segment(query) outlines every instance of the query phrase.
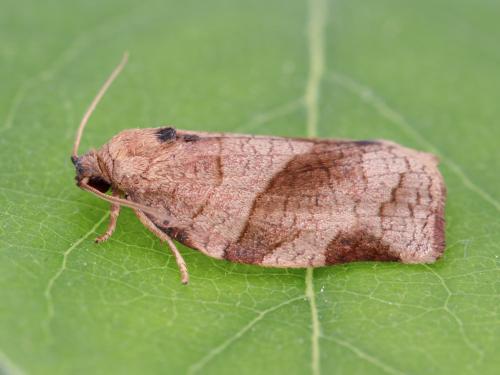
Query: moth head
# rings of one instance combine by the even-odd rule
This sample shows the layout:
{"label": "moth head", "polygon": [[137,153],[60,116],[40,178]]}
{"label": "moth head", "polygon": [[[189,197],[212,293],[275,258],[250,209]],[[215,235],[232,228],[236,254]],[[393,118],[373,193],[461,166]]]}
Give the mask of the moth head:
{"label": "moth head", "polygon": [[126,52],[123,57],[121,62],[113,71],[99,91],[86,112],[83,117],[78,128],[72,152],[71,160],[75,167],[77,185],[84,190],[88,191],[102,199],[117,205],[127,206],[148,213],[162,217],[164,216],[164,211],[135,202],[115,196],[105,194],[111,187],[107,168],[102,160],[96,151],[91,151],[82,156],[78,156],[78,150],[84,129],[91,114],[108,88],[124,67],[128,58],[128,53]]}
{"label": "moth head", "polygon": [[101,169],[98,161],[98,157],[96,151],[89,151],[89,152],[79,157],[72,156],[71,158],[76,170],[76,178],[77,186],[81,186],[82,182],[85,182],[92,187],[101,192],[106,192],[110,189],[111,185],[104,173]]}

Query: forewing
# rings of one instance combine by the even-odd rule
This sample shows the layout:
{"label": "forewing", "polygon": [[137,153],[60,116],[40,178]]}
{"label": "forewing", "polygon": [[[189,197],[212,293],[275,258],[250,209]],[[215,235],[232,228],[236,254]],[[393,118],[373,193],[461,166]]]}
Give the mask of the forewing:
{"label": "forewing", "polygon": [[216,258],[225,258],[232,261],[278,267],[306,267],[358,260],[399,260],[405,262],[431,262],[441,254],[444,246],[443,222],[444,200],[444,187],[435,157],[383,141],[316,141],[281,138],[197,134],[198,139],[179,149],[173,161],[160,155],[148,170],[151,175],[161,176],[158,183],[148,192],[151,202],[164,205],[180,221],[175,227],[158,219],[154,223],[188,245]]}

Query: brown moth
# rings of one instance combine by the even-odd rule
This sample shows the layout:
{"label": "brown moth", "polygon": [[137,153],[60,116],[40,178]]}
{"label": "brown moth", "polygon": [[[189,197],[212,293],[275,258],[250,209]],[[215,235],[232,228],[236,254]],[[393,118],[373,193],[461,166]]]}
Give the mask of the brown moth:
{"label": "brown moth", "polygon": [[[98,150],[92,150],[81,156],[76,156],[84,126],[97,103],[125,63],[126,56],[99,92],[82,120],[75,143],[72,160],[76,168],[77,185],[112,203],[108,230],[95,241],[100,242],[110,238],[115,228],[121,205],[131,207],[144,225],[162,240],[168,243],[180,268],[183,283],[187,283],[188,275],[185,263],[171,238],[214,258],[269,267],[317,267],[345,262],[374,260],[410,263],[430,263],[440,257],[444,249],[444,212],[445,188],[436,157],[430,154],[413,150],[385,140],[365,141],[291,138],[177,130],[170,127],[124,130]],[[110,189],[112,196],[105,194]]]}

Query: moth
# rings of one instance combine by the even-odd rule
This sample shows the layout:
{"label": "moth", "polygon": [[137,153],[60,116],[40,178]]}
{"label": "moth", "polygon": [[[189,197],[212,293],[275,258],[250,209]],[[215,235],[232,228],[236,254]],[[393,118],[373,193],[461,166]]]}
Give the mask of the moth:
{"label": "moth", "polygon": [[316,267],[355,261],[399,261],[405,263],[432,263],[444,252],[444,219],[445,187],[435,155],[407,148],[385,140],[358,141],[354,140],[292,138],[188,131],[166,127],[124,130],[100,148],[78,157],[78,148],[84,127],[96,105],[126,62],[126,55],[102,87],[83,118],[78,131],[71,159],[76,169],[76,180],[79,187],[111,203],[108,230],[95,241],[103,242],[114,233],[121,205],[132,208],[141,222],[153,233],[168,244],[176,259],[183,284],[188,282],[187,267],[172,238],[213,258],[268,267]]}

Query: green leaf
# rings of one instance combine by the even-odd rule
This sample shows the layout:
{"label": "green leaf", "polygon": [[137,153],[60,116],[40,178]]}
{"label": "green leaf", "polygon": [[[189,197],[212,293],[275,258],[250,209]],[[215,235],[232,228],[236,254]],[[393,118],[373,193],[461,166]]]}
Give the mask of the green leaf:
{"label": "green leaf", "polygon": [[[500,276],[500,161],[498,143],[500,136],[498,21],[498,1],[329,1],[181,1],[5,1],[2,5],[0,120],[0,374],[168,374],[191,373],[216,374],[495,374],[500,367]],[[140,224],[128,209],[120,215],[117,231],[107,244],[95,245],[92,239],[105,230],[109,205],[74,187],[74,171],[69,159],[77,123],[100,85],[126,49],[131,53],[129,65],[100,104],[84,135],[82,150],[101,145],[122,129],[173,124],[183,129],[305,136],[390,139],[405,145],[439,154],[449,193],[446,209],[448,247],[442,260],[429,266],[380,263],[356,263],[307,271],[267,269],[212,260],[191,249],[181,248],[190,269],[191,285],[183,287],[170,252]]]}

